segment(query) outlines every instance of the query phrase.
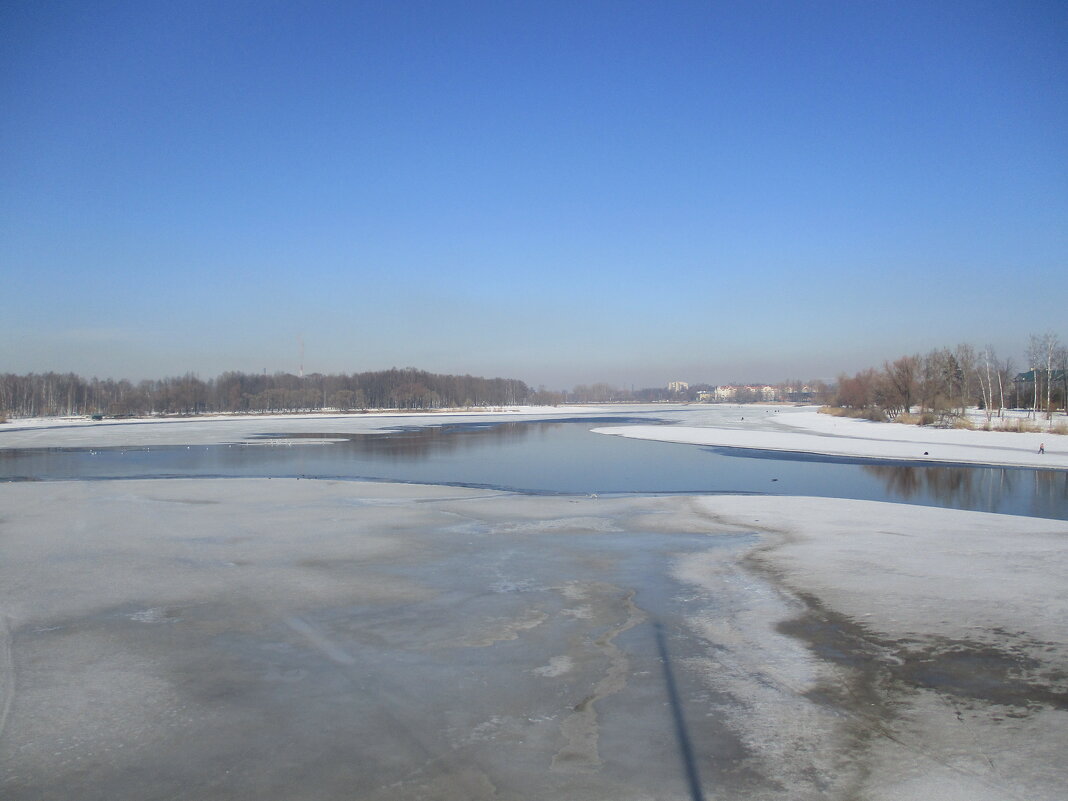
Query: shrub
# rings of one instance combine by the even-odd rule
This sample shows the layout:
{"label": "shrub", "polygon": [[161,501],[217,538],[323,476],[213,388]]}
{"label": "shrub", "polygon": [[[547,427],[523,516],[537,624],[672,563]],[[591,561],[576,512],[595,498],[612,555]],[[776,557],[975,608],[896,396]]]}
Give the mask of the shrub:
{"label": "shrub", "polygon": [[1033,422],[1022,418],[1004,418],[1001,422],[1000,426],[997,430],[1005,432],[1018,433],[1038,433],[1042,431],[1042,428]]}
{"label": "shrub", "polygon": [[884,411],[877,407],[862,408],[858,409],[846,407],[834,407],[826,406],[820,408],[817,412],[837,417],[843,417],[857,419],[863,419],[880,422],[887,422],[887,417]]}

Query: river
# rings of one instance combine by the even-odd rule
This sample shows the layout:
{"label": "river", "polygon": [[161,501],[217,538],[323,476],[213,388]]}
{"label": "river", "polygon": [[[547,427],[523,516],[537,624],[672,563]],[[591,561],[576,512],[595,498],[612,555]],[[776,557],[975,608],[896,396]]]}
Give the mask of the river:
{"label": "river", "polygon": [[383,432],[325,433],[286,430],[285,421],[264,421],[264,430],[254,438],[222,444],[52,448],[13,448],[0,450],[0,481],[53,480],[110,480],[142,478],[294,477],[392,481],[501,489],[527,494],[759,494],[834,497],[895,502],[1068,520],[1068,471],[851,460],[627,439],[590,433],[596,426],[651,422],[647,418],[601,417],[577,419],[463,423],[423,426]]}

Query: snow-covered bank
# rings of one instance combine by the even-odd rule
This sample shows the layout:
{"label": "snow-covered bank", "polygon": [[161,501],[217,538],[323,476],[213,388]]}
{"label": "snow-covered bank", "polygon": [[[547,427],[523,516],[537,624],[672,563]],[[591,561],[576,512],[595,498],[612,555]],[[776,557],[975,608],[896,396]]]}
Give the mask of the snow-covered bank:
{"label": "snow-covered bank", "polygon": [[[782,410],[765,407],[723,407],[716,411],[688,411],[670,416],[681,424],[670,426],[618,426],[593,429],[599,433],[642,439],[720,447],[728,447],[815,454],[840,457],[1068,469],[1068,438],[1052,434],[999,432],[975,430],[940,429],[836,417],[820,414],[813,410]],[[1045,453],[1038,453],[1043,444]]]}
{"label": "snow-covered bank", "polygon": [[[205,423],[225,421],[251,421],[356,419],[390,417],[404,418],[419,417],[443,417],[481,415],[550,414],[561,411],[564,407],[511,406],[487,408],[445,409],[425,411],[375,410],[347,412],[325,410],[319,412],[295,413],[275,412],[202,414],[196,415],[108,417],[97,421],[86,415],[22,417],[10,418],[0,426],[0,432],[29,429],[78,428],[86,427],[94,429],[150,423]],[[591,407],[571,407],[582,411]]]}
{"label": "snow-covered bank", "polygon": [[733,801],[1060,799],[1068,774],[1058,749],[1068,736],[1068,523],[865,502],[780,497],[534,498],[461,488],[323,481],[197,480],[0,484],[3,556],[0,560],[0,667],[7,721],[0,734],[0,795],[11,801],[71,798],[365,798],[688,799],[655,631],[661,626],[697,768],[709,797]]}
{"label": "snow-covered bank", "polygon": [[326,433],[354,433],[395,430],[402,427],[455,423],[513,421],[606,415],[619,416],[656,413],[660,408],[645,406],[572,406],[542,407],[526,406],[500,409],[450,410],[421,413],[402,413],[387,411],[352,414],[293,414],[209,415],[175,418],[134,418],[94,421],[84,418],[18,418],[0,426],[0,448],[140,446],[151,445],[202,445],[244,440],[267,431]]}
{"label": "snow-covered bank", "polygon": [[[1063,523],[1022,518],[1018,523],[997,515],[917,507],[900,508],[862,501],[792,498],[715,497],[697,503],[719,524],[752,527],[779,535],[753,551],[748,561],[808,604],[805,611],[779,628],[807,640],[813,652],[841,670],[829,683],[809,689],[814,697],[863,701],[847,711],[869,772],[855,798],[885,801],[908,799],[1032,799],[1061,797],[1068,775],[1060,753],[1068,731],[1068,526]],[[780,686],[789,678],[758,664],[769,656],[754,653],[752,673]],[[695,565],[685,573],[696,584],[716,582],[715,573]],[[724,624],[713,615],[703,622],[707,631],[715,632]]]}

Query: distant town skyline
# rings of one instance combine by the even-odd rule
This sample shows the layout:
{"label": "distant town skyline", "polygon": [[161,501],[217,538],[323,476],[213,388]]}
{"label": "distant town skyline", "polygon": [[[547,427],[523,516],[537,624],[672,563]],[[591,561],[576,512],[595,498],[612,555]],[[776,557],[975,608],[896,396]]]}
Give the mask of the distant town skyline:
{"label": "distant town skyline", "polygon": [[0,264],[5,304],[0,320],[0,373],[56,371],[135,380],[225,370],[339,373],[412,366],[434,372],[510,377],[554,389],[598,381],[626,387],[828,379],[907,354],[966,341],[1021,360],[1030,333],[1061,331],[1068,288],[1068,12],[1066,3],[882,2],[642,2],[150,3],[43,3],[15,0],[0,7]]}

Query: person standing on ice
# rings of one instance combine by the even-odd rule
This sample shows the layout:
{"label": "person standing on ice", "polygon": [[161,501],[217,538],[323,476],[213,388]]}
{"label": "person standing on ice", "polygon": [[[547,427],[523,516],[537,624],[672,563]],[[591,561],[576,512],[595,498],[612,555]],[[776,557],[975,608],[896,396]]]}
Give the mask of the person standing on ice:
{"label": "person standing on ice", "polygon": [[1040,443],[1040,445],[1038,453],[1040,454],[1044,454],[1044,443]]}

